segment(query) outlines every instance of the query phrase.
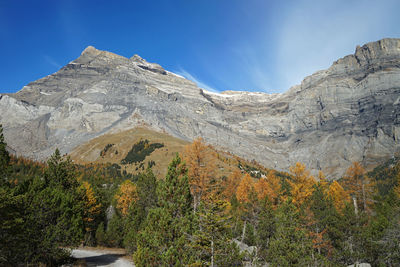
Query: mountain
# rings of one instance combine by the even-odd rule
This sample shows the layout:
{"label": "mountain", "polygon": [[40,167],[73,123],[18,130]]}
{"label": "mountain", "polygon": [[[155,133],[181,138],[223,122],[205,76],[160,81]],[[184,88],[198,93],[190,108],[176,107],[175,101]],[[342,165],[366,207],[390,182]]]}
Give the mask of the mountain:
{"label": "mountain", "polygon": [[286,170],[297,161],[303,162],[315,172],[320,169],[332,176],[341,175],[352,161],[361,161],[366,167],[372,167],[397,153],[400,147],[400,39],[384,39],[357,47],[355,53],[336,60],[328,70],[318,71],[284,93],[274,94],[227,91],[219,94],[206,91],[180,76],[163,69],[160,65],[148,62],[136,55],[129,59],[109,52],[98,50],[90,46],[83,51],[79,58],[69,63],[57,72],[26,85],[17,93],[0,95],[0,113],[6,139],[11,148],[19,154],[41,160],[47,158],[57,146],[65,154],[96,137],[142,127],[171,135],[188,142],[199,136],[220,150],[229,151],[248,160],[255,160],[270,168]]}

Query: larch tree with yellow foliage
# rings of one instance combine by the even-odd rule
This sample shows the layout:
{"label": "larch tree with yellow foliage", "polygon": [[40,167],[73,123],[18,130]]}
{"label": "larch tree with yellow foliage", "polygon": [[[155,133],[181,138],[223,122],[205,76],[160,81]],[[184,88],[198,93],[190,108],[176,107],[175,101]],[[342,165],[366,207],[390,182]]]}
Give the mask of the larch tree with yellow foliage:
{"label": "larch tree with yellow foliage", "polygon": [[325,174],[320,170],[318,173],[318,182],[321,186],[323,190],[324,194],[325,192],[326,194],[329,189],[329,183],[326,178]]}
{"label": "larch tree with yellow foliage", "polygon": [[292,181],[289,180],[288,182],[291,188],[292,201],[295,206],[300,207],[311,195],[313,191],[313,186],[315,183],[314,177],[310,175],[310,172],[306,168],[304,164],[297,162],[295,166],[290,167],[290,171],[292,175],[293,179]]}
{"label": "larch tree with yellow foliage", "polygon": [[251,193],[254,192],[254,183],[252,177],[248,174],[246,173],[244,177],[241,180],[237,188],[236,192],[236,196],[237,200],[241,203],[245,203],[250,201],[251,197]]}
{"label": "larch tree with yellow foliage", "polygon": [[236,194],[237,187],[238,187],[243,175],[239,169],[235,169],[227,178],[225,182],[224,183],[224,188],[223,193],[226,199],[229,200]]}
{"label": "larch tree with yellow foliage", "polygon": [[354,162],[347,170],[344,176],[342,181],[343,187],[353,199],[355,205],[356,213],[358,208],[358,207],[362,207],[363,211],[368,211],[368,206],[372,204],[372,197],[374,190],[374,185],[366,174],[364,169],[359,162]]}
{"label": "larch tree with yellow foliage", "polygon": [[271,171],[270,171],[267,176],[266,178],[260,178],[254,185],[257,196],[259,200],[265,199],[267,197],[270,202],[275,206],[278,204],[281,187],[280,179]]}
{"label": "larch tree with yellow foliage", "polygon": [[237,188],[236,193],[236,197],[240,204],[241,208],[241,212],[244,218],[244,221],[242,233],[241,242],[243,242],[246,232],[246,227],[247,221],[250,216],[246,216],[246,214],[251,213],[251,207],[254,202],[254,197],[256,194],[253,179],[247,172],[240,182]]}
{"label": "larch tree with yellow foliage", "polygon": [[350,196],[337,181],[333,181],[329,186],[328,195],[332,200],[336,209],[338,212],[342,212],[346,204],[346,203],[350,202]]}
{"label": "larch tree with yellow foliage", "polygon": [[212,188],[210,183],[215,176],[215,171],[216,167],[215,162],[215,157],[208,147],[204,144],[202,138],[198,138],[191,144],[186,146],[183,157],[185,162],[188,169],[189,182],[194,203],[194,212],[196,212],[198,206],[201,200],[205,199],[208,193],[212,192]]}
{"label": "larch tree with yellow foliage", "polygon": [[83,205],[84,207],[83,211],[84,213],[83,218],[85,229],[87,233],[85,240],[85,244],[90,244],[93,237],[93,234],[96,229],[96,221],[101,212],[101,205],[97,199],[94,192],[92,187],[89,183],[85,181],[77,190],[82,194],[80,194],[83,201]]}
{"label": "larch tree with yellow foliage", "polygon": [[135,203],[138,199],[138,195],[137,188],[135,184],[129,180],[127,180],[121,184],[119,189],[116,195],[115,194],[115,198],[117,202],[117,209],[119,209],[122,215],[125,216],[128,214],[129,209],[133,203]]}

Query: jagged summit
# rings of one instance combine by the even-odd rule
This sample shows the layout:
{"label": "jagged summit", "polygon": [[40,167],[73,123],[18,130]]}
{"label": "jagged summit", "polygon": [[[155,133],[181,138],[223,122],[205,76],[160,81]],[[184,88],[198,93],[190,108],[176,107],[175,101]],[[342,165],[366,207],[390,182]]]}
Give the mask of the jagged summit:
{"label": "jagged summit", "polygon": [[84,49],[81,54],[81,55],[86,54],[88,53],[93,54],[100,52],[99,50],[98,50],[94,47],[89,45],[89,46]]}
{"label": "jagged summit", "polygon": [[17,93],[0,98],[0,118],[8,144],[18,153],[38,159],[44,159],[58,147],[64,153],[102,134],[127,130],[143,125],[188,141],[201,136],[209,143],[250,160],[254,159],[268,167],[285,170],[299,160],[315,171],[322,170],[331,175],[339,175],[354,161],[361,161],[367,166],[372,166],[400,151],[400,39],[384,39],[356,48],[355,54],[343,57],[326,70],[319,71],[305,78],[300,84],[281,94],[274,94],[228,91],[220,94],[204,91],[194,83],[164,69],[156,63],[150,63],[135,54],[131,59],[88,46],[80,56],[55,73],[30,83]]}

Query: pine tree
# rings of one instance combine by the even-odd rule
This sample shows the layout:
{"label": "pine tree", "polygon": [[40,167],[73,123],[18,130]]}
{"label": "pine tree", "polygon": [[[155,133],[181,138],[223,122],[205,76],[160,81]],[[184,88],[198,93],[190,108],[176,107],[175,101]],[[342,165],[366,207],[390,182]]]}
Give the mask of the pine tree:
{"label": "pine tree", "polygon": [[269,251],[268,262],[273,266],[310,266],[312,263],[312,243],[305,230],[301,225],[299,221],[299,215],[294,205],[290,203],[286,202],[278,208],[275,219],[276,230],[269,246]]}
{"label": "pine tree", "polygon": [[3,130],[1,123],[0,126],[0,186],[7,181],[9,170],[10,157],[8,152],[6,149],[7,145],[4,139]]}
{"label": "pine tree", "polygon": [[200,205],[199,212],[197,213],[199,225],[197,231],[193,234],[191,245],[193,253],[196,256],[191,258],[194,266],[229,266],[241,264],[241,257],[235,243],[231,242],[231,237],[229,219],[226,213],[227,202],[216,198],[215,196],[211,196],[212,199]]}
{"label": "pine tree", "polygon": [[126,217],[126,227],[127,231],[124,240],[124,246],[130,254],[137,250],[137,236],[144,226],[143,226],[150,209],[156,207],[157,203],[157,195],[156,191],[157,187],[157,181],[155,176],[150,168],[148,168],[145,173],[140,174],[136,183],[137,186],[138,198],[129,209],[128,214]]}
{"label": "pine tree", "polygon": [[47,160],[48,167],[45,172],[45,176],[46,184],[53,186],[60,186],[66,190],[75,190],[79,184],[76,178],[76,170],[74,165],[71,161],[69,157],[65,158],[65,159],[61,157],[60,151],[57,148],[55,151],[48,161]]}
{"label": "pine tree", "polygon": [[165,181],[160,181],[157,191],[158,199],[157,207],[150,210],[145,223],[146,227],[139,234],[137,244],[137,250],[134,255],[134,259],[136,266],[182,266],[188,259],[188,241],[193,231],[192,218],[193,214],[191,206],[192,200],[187,174],[187,169],[182,165],[179,156],[176,156],[169,165]]}
{"label": "pine tree", "polygon": [[261,206],[261,210],[259,218],[259,222],[257,230],[257,246],[259,249],[259,257],[265,262],[267,261],[270,242],[275,233],[276,226],[275,223],[275,212],[272,205],[268,200],[264,200],[264,202]]}

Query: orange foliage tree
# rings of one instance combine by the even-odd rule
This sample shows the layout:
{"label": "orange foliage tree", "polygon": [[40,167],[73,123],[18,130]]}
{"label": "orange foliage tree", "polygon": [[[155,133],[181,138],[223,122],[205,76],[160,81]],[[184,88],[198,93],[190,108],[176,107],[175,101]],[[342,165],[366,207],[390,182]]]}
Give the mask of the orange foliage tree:
{"label": "orange foliage tree", "polygon": [[227,178],[225,182],[224,183],[224,189],[223,193],[227,200],[230,200],[236,193],[237,188],[242,178],[242,174],[240,170],[239,169],[235,169]]}
{"label": "orange foliage tree", "polygon": [[202,138],[198,138],[191,144],[186,146],[183,157],[185,162],[188,169],[188,173],[190,186],[194,201],[194,212],[196,212],[198,206],[201,200],[205,199],[212,190],[210,182],[214,178],[215,174],[216,165],[215,164],[215,157],[208,147],[203,143]]}
{"label": "orange foliage tree", "polygon": [[297,162],[295,166],[290,167],[290,171],[293,177],[293,180],[288,182],[291,188],[292,201],[295,206],[300,207],[308,197],[310,197],[313,191],[313,186],[315,183],[314,177],[310,175],[310,172],[306,168],[304,164]]}
{"label": "orange foliage tree", "polygon": [[350,195],[355,201],[358,207],[362,207],[363,210],[366,211],[368,210],[368,206],[372,204],[372,196],[374,188],[374,185],[366,174],[364,169],[359,162],[354,162],[347,170],[344,176],[342,181],[343,187]]}
{"label": "orange foliage tree", "polygon": [[129,210],[130,206],[134,203],[139,199],[136,185],[132,182],[129,180],[127,180],[121,184],[119,189],[115,196],[115,198],[117,202],[117,207],[121,212],[123,216],[127,215]]}
{"label": "orange foliage tree", "polygon": [[327,235],[327,228],[323,229],[320,229],[318,222],[313,213],[308,206],[305,210],[304,214],[304,218],[306,225],[308,229],[308,234],[312,241],[313,247],[313,248],[317,250],[318,254],[321,254],[322,251],[326,251],[328,255],[330,255],[333,248],[329,239]]}
{"label": "orange foliage tree", "polygon": [[261,178],[255,183],[254,187],[257,194],[258,199],[264,199],[268,196],[268,199],[274,206],[278,204],[279,197],[281,188],[280,179],[271,171],[270,171],[267,176],[266,178]]}
{"label": "orange foliage tree", "polygon": [[318,173],[318,181],[322,188],[324,193],[326,194],[329,189],[329,183],[326,178],[325,174],[320,170]]}
{"label": "orange foliage tree", "polygon": [[237,200],[241,203],[248,203],[251,199],[251,193],[253,193],[255,189],[254,188],[254,183],[252,177],[248,174],[246,173],[244,177],[241,180],[237,188],[236,192],[236,196]]}
{"label": "orange foliage tree", "polygon": [[334,181],[330,184],[328,192],[328,196],[331,197],[337,211],[341,212],[344,208],[346,204],[346,203],[350,201],[350,196],[337,181]]}
{"label": "orange foliage tree", "polygon": [[83,218],[86,231],[90,233],[91,232],[95,230],[95,221],[101,212],[101,205],[98,201],[96,197],[92,187],[89,183],[85,181],[82,184],[79,188],[83,202],[84,208],[84,214]]}

